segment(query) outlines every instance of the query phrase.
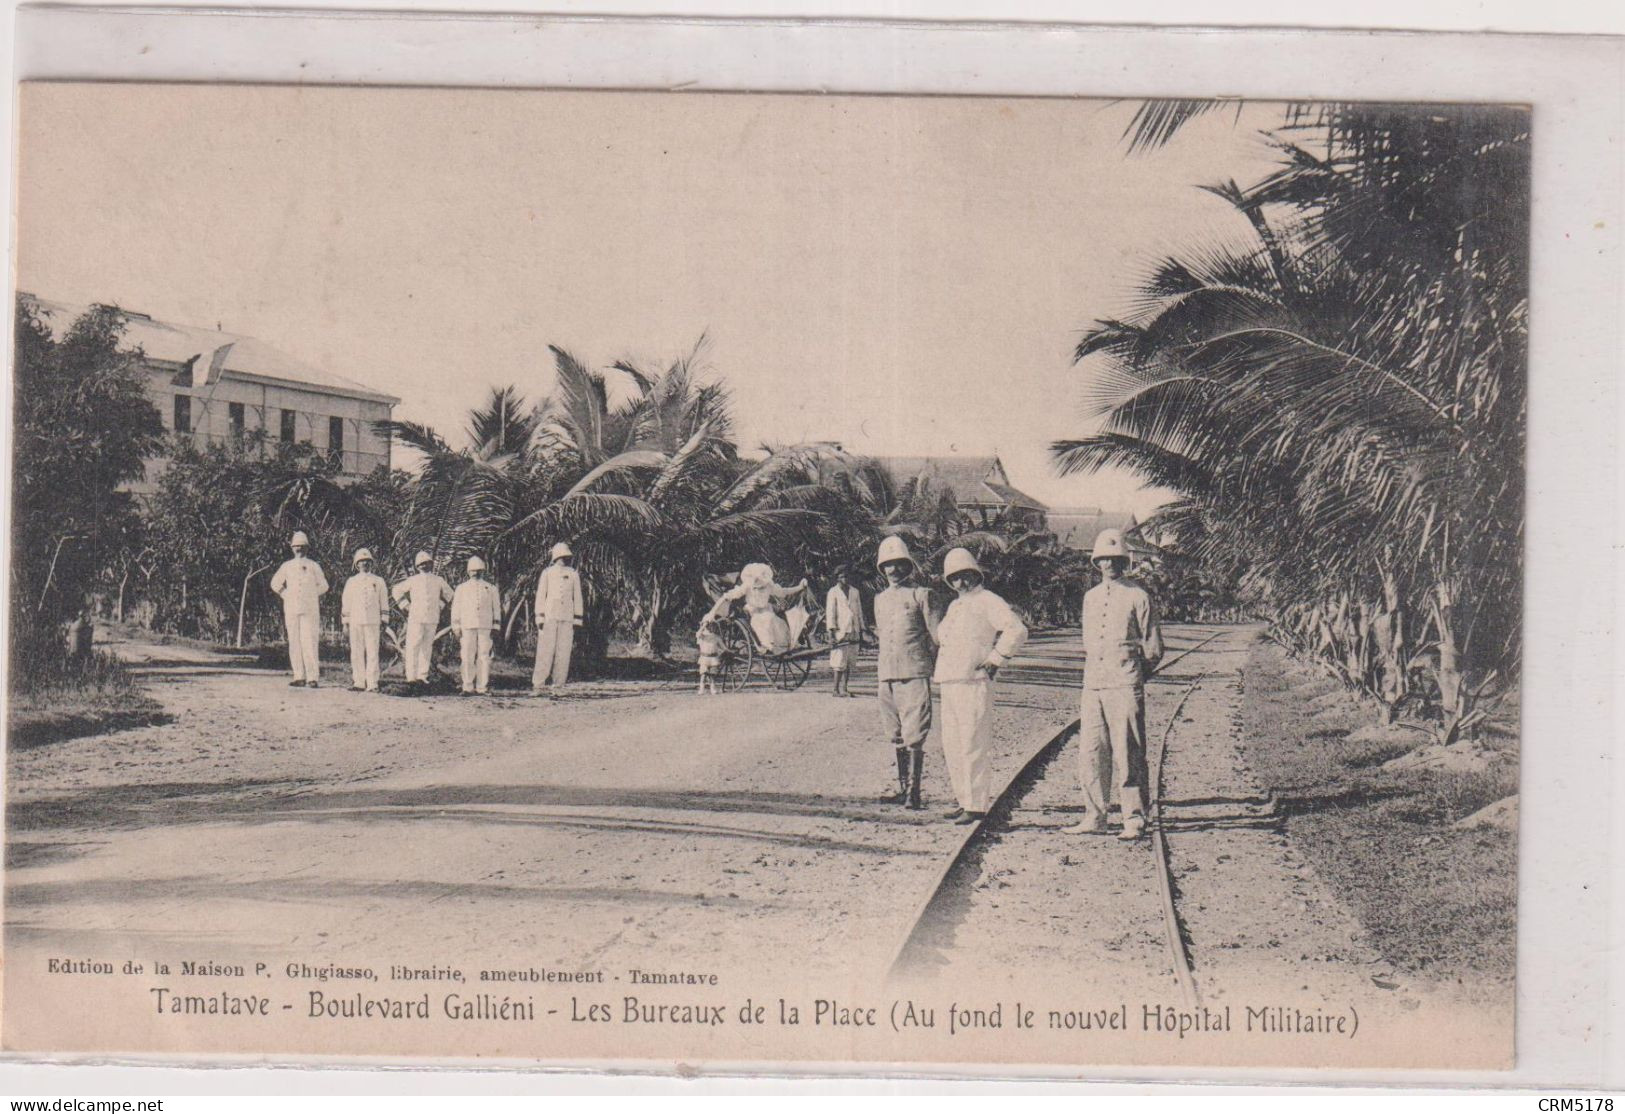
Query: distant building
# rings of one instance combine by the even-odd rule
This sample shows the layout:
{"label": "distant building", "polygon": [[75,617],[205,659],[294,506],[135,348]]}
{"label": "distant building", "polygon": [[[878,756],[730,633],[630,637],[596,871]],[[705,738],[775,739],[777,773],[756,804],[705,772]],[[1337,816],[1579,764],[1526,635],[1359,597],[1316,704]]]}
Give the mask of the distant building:
{"label": "distant building", "polygon": [[876,457],[877,462],[888,471],[899,488],[920,478],[927,479],[933,489],[951,492],[960,513],[979,526],[987,526],[1000,517],[1019,522],[1033,530],[1044,530],[1047,508],[1043,503],[1012,486],[1000,459],[994,456]]}
{"label": "distant building", "polygon": [[1091,551],[1096,538],[1101,531],[1114,528],[1123,532],[1132,551],[1148,554],[1156,552],[1155,548],[1142,540],[1136,532],[1138,522],[1132,513],[1105,510],[1087,507],[1053,508],[1048,515],[1049,529],[1063,545],[1084,553]]}
{"label": "distant building", "polygon": [[[303,363],[255,338],[159,321],[140,313],[124,310],[123,346],[142,349],[148,377],[147,390],[169,433],[190,436],[197,446],[253,440],[263,430],[262,447],[278,442],[305,442],[339,458],[343,478],[358,479],[390,461],[389,437],[375,431],[373,422],[389,419],[400,399]],[[43,321],[59,338],[88,307],[52,302],[21,293],[37,309]],[[149,460],[144,478],[127,486],[139,495],[154,492],[165,461]]]}

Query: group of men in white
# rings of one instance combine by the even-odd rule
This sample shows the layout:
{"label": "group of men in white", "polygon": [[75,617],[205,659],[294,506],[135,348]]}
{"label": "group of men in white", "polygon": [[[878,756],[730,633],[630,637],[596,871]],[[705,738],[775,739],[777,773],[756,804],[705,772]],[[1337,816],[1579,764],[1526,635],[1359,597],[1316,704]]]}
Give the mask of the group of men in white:
{"label": "group of men in white", "polygon": [[[955,547],[945,555],[942,575],[956,595],[940,617],[903,538],[884,538],[875,559],[886,586],[874,597],[878,704],[895,753],[897,788],[881,800],[921,809],[924,747],[933,723],[933,685],[941,711],[941,746],[957,805],[946,817],[962,825],[978,822],[991,808],[990,750],[995,678],[1023,646],[1029,630],[1008,602],[985,586],[985,573],[970,550]],[[1070,834],[1105,833],[1114,799],[1123,820],[1119,838],[1134,840],[1144,834],[1148,803],[1143,684],[1164,653],[1154,602],[1145,588],[1124,578],[1131,559],[1121,531],[1107,529],[1097,537],[1090,557],[1103,579],[1083,596],[1082,625],[1085,660],[1079,736],[1084,813]],[[454,590],[434,572],[431,554],[417,553],[414,574],[390,589],[373,571],[373,554],[363,547],[354,556],[356,572],[345,584],[340,615],[351,642],[353,691],[379,691],[379,645],[393,605],[406,611],[405,660],[408,685],[426,684],[442,613],[449,603],[452,629],[460,638],[462,693],[487,693],[493,635],[501,626],[501,598],[478,555],[467,560],[468,577]],[[535,606],[538,640],[531,692],[552,695],[568,680],[574,632],[582,623],[584,594],[568,543],[559,543],[537,583]],[[293,557],[278,569],[270,584],[283,600],[294,686],[317,687],[319,600],[329,587],[320,567],[305,555],[309,541],[302,531],[292,537]],[[778,589],[764,564],[716,602],[707,623],[743,602],[762,645],[787,651],[789,640],[775,602],[805,592],[806,581],[791,589]],[[864,620],[860,595],[843,572],[827,598],[825,618],[835,645],[831,660],[836,696],[847,696],[853,648],[860,640]]]}
{"label": "group of men in white", "polygon": [[[493,638],[502,625],[502,603],[498,588],[487,576],[486,562],[478,555],[467,559],[465,580],[454,589],[434,571],[434,559],[427,551],[415,554],[413,574],[391,588],[374,571],[376,562],[370,549],[360,548],[353,557],[355,573],[346,581],[341,598],[341,622],[351,646],[352,692],[379,692],[383,632],[389,628],[392,605],[406,614],[402,650],[408,687],[421,690],[429,684],[434,646],[443,633],[455,632],[460,644],[462,693],[472,695],[488,693]],[[570,546],[562,541],[551,548],[550,563],[538,578],[534,612],[539,638],[531,694],[554,696],[567,683],[574,636],[583,619],[583,591]],[[293,556],[274,573],[270,588],[282,598],[293,687],[319,687],[320,600],[330,587],[319,565],[308,557],[309,539],[302,530],[291,537]],[[440,622],[449,604],[451,622],[443,629]]]}

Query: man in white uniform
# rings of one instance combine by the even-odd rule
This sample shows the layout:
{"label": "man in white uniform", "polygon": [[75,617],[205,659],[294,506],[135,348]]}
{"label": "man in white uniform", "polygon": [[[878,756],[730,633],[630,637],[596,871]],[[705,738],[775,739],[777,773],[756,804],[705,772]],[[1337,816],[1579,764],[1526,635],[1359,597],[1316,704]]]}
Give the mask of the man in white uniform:
{"label": "man in white uniform", "polygon": [[1124,578],[1130,559],[1121,531],[1105,530],[1097,538],[1090,558],[1101,572],[1102,582],[1084,594],[1082,618],[1085,664],[1079,745],[1084,812],[1081,822],[1064,830],[1071,835],[1105,833],[1110,799],[1115,795],[1124,821],[1120,839],[1133,840],[1143,835],[1148,804],[1148,777],[1144,708],[1144,680],[1163,655],[1163,642],[1154,602],[1145,588]]}
{"label": "man in white uniform", "polygon": [[434,573],[432,557],[426,552],[419,552],[413,560],[417,573],[395,586],[393,593],[394,602],[407,611],[405,662],[407,684],[426,684],[430,673],[433,649],[442,611],[454,594],[446,581]]}
{"label": "man in white uniform", "polygon": [[571,565],[573,553],[568,543],[561,542],[554,545],[550,553],[551,564],[540,575],[535,596],[535,619],[537,627],[537,643],[531,695],[540,697],[546,691],[552,697],[567,683],[575,629],[582,624],[584,611],[582,586],[579,574]]}
{"label": "man in white uniform", "polygon": [[493,634],[499,629],[501,620],[501,601],[497,586],[484,578],[485,562],[476,555],[467,561],[468,578],[454,592],[451,610],[451,622],[460,639],[461,657],[461,690],[463,694],[486,694],[488,690]]}
{"label": "man in white uniform", "polygon": [[864,629],[864,624],[861,597],[857,589],[851,585],[849,571],[843,568],[836,573],[836,582],[827,595],[825,607],[824,622],[833,644],[830,656],[830,663],[834,679],[833,695],[837,697],[852,697],[849,687],[851,662]]}
{"label": "man in white uniform", "polygon": [[374,559],[370,549],[362,548],[355,553],[354,564],[357,571],[345,584],[341,605],[341,621],[348,633],[351,648],[352,682],[351,691],[379,691],[379,649],[382,626],[388,619],[390,596],[388,587],[382,578],[373,573]]}
{"label": "man in white uniform", "polygon": [[282,598],[292,679],[290,686],[318,687],[320,671],[319,663],[320,597],[328,590],[329,585],[319,565],[305,555],[309,547],[308,537],[302,530],[292,536],[290,544],[294,556],[278,568],[271,581],[271,589]]}
{"label": "man in white uniform", "polygon": [[939,685],[942,717],[942,740],[949,777],[960,806],[946,815],[960,824],[971,824],[985,816],[991,804],[989,753],[993,704],[992,680],[1025,642],[1028,632],[1024,623],[1001,597],[982,586],[983,574],[974,556],[967,549],[955,548],[945,556],[944,578],[958,594],[938,627],[939,648],[933,680]]}

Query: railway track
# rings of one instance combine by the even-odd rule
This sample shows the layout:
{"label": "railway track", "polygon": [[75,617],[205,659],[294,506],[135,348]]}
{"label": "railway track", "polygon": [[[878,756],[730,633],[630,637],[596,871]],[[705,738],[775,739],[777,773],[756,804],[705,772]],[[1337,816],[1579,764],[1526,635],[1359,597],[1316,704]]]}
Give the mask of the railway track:
{"label": "railway track", "polygon": [[[887,969],[887,979],[895,979],[920,970],[943,950],[930,938],[943,927],[945,909],[972,880],[970,868],[977,850],[1007,825],[1014,808],[1043,779],[1049,767],[1080,728],[1080,721],[1075,719],[1038,745],[1022,762],[995,797],[985,818],[969,826],[912,916],[893,951]],[[1200,994],[1193,976],[1184,930],[1177,911],[1162,814],[1163,766],[1172,729],[1190,696],[1199,687],[1205,675],[1199,674],[1186,686],[1159,736],[1155,752],[1147,757],[1152,791],[1150,820],[1151,851],[1161,903],[1165,946],[1187,1007],[1199,1005]],[[1230,628],[1223,628],[1161,662],[1153,675],[1165,674],[1173,665],[1225,635]]]}

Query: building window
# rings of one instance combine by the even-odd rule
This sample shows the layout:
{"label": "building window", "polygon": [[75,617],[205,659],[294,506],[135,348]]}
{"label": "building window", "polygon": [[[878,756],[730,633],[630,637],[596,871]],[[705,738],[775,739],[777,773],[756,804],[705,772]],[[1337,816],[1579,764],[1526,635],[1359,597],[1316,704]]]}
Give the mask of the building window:
{"label": "building window", "polygon": [[245,431],[245,404],[238,402],[230,402],[228,407],[230,430],[233,437],[240,440],[243,436]]}
{"label": "building window", "polygon": [[344,447],[344,420],[340,417],[329,417],[329,451],[334,454],[341,453]]}
{"label": "building window", "polygon": [[191,429],[191,398],[186,395],[178,394],[174,396],[173,428],[176,433],[189,433]]}
{"label": "building window", "polygon": [[280,441],[284,443],[294,443],[296,436],[296,429],[295,425],[296,413],[291,410],[283,409],[280,415]]}

